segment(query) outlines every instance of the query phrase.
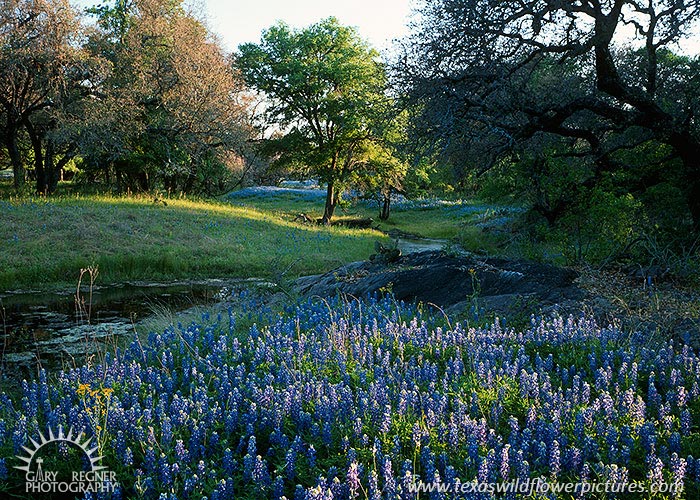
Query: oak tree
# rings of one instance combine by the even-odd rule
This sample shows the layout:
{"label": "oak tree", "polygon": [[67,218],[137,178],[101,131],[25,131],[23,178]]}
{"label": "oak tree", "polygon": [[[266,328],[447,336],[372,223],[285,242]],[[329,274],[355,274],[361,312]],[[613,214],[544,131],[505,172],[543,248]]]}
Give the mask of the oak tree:
{"label": "oak tree", "polygon": [[376,52],[361,39],[353,28],[343,26],[333,17],[303,29],[293,29],[281,22],[263,32],[261,42],[244,44],[239,47],[236,63],[250,86],[264,94],[266,119],[277,127],[277,135],[265,141],[266,149],[276,154],[277,162],[315,175],[328,187],[322,223],[330,223],[343,189],[371,171],[371,167],[378,160],[377,153],[386,154],[387,150],[376,145],[383,144],[385,127],[393,118],[394,112],[388,95],[385,72]]}
{"label": "oak tree", "polygon": [[216,193],[226,190],[229,174],[243,159],[250,130],[248,121],[247,94],[241,78],[233,68],[218,39],[211,34],[204,25],[177,0],[118,0],[112,5],[102,5],[91,10],[98,17],[99,30],[89,43],[93,53],[109,61],[111,70],[102,83],[102,94],[93,104],[88,126],[84,130],[82,148],[88,159],[99,168],[108,168],[121,186],[144,191],[159,186],[172,191],[200,191]]}
{"label": "oak tree", "polygon": [[655,175],[640,181],[642,186],[664,177],[663,168],[672,161],[679,166],[679,180],[696,230],[700,230],[700,86],[698,82],[700,63],[697,58],[676,56],[679,42],[698,34],[699,0],[580,0],[570,1],[528,0],[517,2],[490,0],[437,0],[423,3],[419,9],[421,16],[394,71],[397,82],[412,93],[413,101],[423,110],[417,123],[421,131],[441,143],[444,149],[458,155],[470,151],[478,153],[462,163],[470,162],[485,171],[519,148],[541,144],[557,155],[585,165],[587,173],[574,184],[594,183],[610,172],[628,172],[637,167],[623,160],[626,152],[643,148],[664,151]]}
{"label": "oak tree", "polygon": [[[88,76],[89,62],[80,46],[81,27],[77,13],[66,0],[3,0],[0,4],[0,113],[4,122],[2,127],[3,143],[13,168],[15,187],[21,187],[26,178],[25,167],[28,159],[32,157],[37,191],[43,193],[54,191],[58,180],[58,172],[75,154],[75,144],[60,131],[62,124],[61,114],[83,97]],[[31,154],[22,154],[20,140],[28,143]]]}

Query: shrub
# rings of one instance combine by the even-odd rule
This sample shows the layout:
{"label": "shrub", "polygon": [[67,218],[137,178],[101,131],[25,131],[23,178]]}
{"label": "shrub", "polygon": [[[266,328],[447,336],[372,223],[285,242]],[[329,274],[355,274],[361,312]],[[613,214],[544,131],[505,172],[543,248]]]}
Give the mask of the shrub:
{"label": "shrub", "polygon": [[620,253],[633,239],[643,224],[641,203],[630,194],[619,195],[597,188],[577,202],[575,206],[557,223],[558,237],[563,253],[569,262],[586,261],[596,263]]}

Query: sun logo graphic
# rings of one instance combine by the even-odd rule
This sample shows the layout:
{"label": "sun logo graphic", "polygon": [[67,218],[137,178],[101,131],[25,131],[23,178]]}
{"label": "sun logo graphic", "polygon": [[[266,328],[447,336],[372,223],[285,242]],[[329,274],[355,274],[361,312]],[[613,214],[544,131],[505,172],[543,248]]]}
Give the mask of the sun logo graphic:
{"label": "sun logo graphic", "polygon": [[[38,441],[30,438],[31,446],[22,446],[27,455],[15,456],[25,464],[14,468],[25,472],[26,493],[61,494],[83,494],[89,492],[113,493],[118,485],[115,472],[107,470],[107,466],[99,465],[103,457],[98,455],[98,446],[90,447],[91,437],[85,438],[82,432],[76,435],[71,427],[67,435],[60,426],[56,435],[50,427],[48,431],[48,437],[40,432]],[[48,454],[56,448],[60,449],[73,448],[81,455],[81,463],[80,470],[51,470],[45,462]],[[63,461],[63,469],[71,466]],[[61,457],[55,456],[53,458],[61,462]]]}

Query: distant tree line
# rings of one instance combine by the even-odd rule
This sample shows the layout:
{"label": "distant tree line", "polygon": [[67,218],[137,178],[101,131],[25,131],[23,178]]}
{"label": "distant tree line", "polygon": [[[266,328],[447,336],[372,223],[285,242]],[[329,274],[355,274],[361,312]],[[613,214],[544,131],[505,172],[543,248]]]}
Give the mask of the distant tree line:
{"label": "distant tree line", "polygon": [[274,171],[301,176],[314,176],[326,185],[328,195],[321,222],[329,223],[344,191],[353,186],[373,194],[382,206],[380,217],[388,218],[392,192],[399,190],[407,165],[400,153],[403,124],[380,57],[352,28],[344,27],[333,17],[298,31],[279,23],[263,33],[261,44],[243,44],[236,55],[226,54],[218,40],[179,0],[115,0],[78,12],[65,0],[3,0],[0,15],[0,128],[5,164],[12,165],[15,187],[21,190],[30,177],[37,193],[50,194],[56,190],[61,172],[69,165],[78,165],[82,183],[106,185],[121,190],[220,193],[232,188],[248,170],[270,165]]}

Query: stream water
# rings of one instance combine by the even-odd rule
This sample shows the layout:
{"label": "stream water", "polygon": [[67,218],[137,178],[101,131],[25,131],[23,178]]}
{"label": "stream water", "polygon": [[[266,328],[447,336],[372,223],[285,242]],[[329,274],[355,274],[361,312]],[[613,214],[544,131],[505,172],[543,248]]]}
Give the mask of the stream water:
{"label": "stream water", "polygon": [[[134,332],[135,325],[163,311],[177,312],[199,305],[207,305],[227,301],[232,292],[270,286],[263,279],[250,279],[237,280],[214,280],[167,283],[136,283],[94,288],[91,298],[88,290],[84,286],[77,301],[75,292],[50,293],[44,292],[21,292],[0,294],[0,370],[32,370],[38,365],[72,363],[118,336]],[[403,254],[442,249],[446,242],[442,240],[398,238],[398,246]]]}
{"label": "stream water", "polygon": [[134,283],[96,288],[91,295],[84,286],[78,301],[75,292],[50,293],[46,292],[30,292],[8,293],[0,295],[0,369],[30,369],[38,364],[70,363],[118,336],[134,332],[135,325],[162,312],[182,311],[195,306],[222,302],[229,298],[233,291],[270,285],[264,281],[257,279],[242,279],[238,280],[214,280],[167,283]]}
{"label": "stream water", "polygon": [[398,248],[401,250],[402,254],[409,254],[418,252],[440,250],[444,248],[447,243],[447,240],[422,238],[405,238],[398,238]]}

